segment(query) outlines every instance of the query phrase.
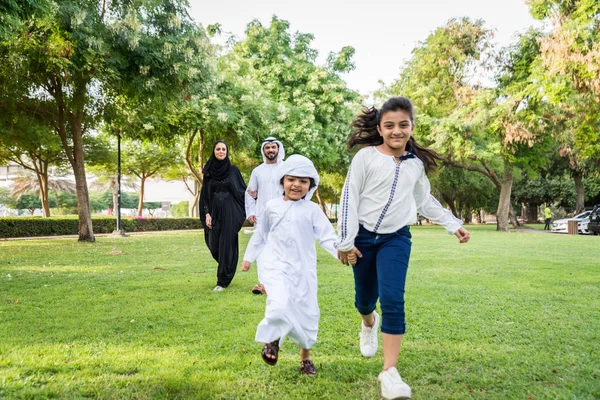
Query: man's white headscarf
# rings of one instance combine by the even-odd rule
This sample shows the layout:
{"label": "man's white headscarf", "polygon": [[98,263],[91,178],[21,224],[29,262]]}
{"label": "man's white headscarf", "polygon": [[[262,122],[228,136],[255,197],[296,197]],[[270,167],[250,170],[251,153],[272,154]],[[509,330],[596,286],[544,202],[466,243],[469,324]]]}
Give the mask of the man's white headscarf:
{"label": "man's white headscarf", "polygon": [[298,177],[305,177],[312,178],[315,182],[316,186],[309,190],[305,197],[305,200],[310,200],[317,188],[319,183],[319,175],[312,161],[305,156],[294,154],[286,159],[278,168],[278,179],[279,181],[286,175]]}
{"label": "man's white headscarf", "polygon": [[261,154],[263,158],[263,162],[267,163],[267,158],[264,152],[264,146],[267,144],[273,143],[277,143],[278,145],[279,151],[276,163],[278,164],[284,160],[285,156],[285,152],[283,144],[280,141],[273,137],[269,137],[265,139],[261,145]]}

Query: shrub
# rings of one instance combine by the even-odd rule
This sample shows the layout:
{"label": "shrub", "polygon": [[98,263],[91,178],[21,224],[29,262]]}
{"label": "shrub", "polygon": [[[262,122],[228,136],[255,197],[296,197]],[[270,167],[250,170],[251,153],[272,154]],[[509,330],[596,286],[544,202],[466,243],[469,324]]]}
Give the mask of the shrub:
{"label": "shrub", "polygon": [[[67,235],[74,235],[78,233],[78,220],[76,215],[71,217],[52,217],[48,218],[36,217],[14,217],[0,218],[0,238],[29,237]],[[198,218],[154,218],[132,217],[123,217],[121,220],[121,228],[126,232],[155,231],[197,229],[201,229],[201,224]],[[116,217],[111,217],[103,216],[101,217],[93,217],[93,229],[95,234],[108,233],[112,233],[116,228]]]}

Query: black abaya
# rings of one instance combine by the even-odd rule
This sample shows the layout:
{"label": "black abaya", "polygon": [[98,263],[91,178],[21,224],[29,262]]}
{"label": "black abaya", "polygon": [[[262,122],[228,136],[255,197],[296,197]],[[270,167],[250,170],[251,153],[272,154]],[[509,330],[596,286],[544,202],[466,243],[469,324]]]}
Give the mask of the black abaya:
{"label": "black abaya", "polygon": [[[244,195],[246,185],[237,166],[231,165],[228,176],[221,180],[216,180],[206,176],[202,187],[200,199],[200,217],[204,228],[205,240],[213,258],[218,262],[217,279],[217,285],[225,288],[230,284],[236,273],[239,253],[238,234],[245,219]],[[206,226],[206,213],[211,214],[212,222],[212,230]]]}

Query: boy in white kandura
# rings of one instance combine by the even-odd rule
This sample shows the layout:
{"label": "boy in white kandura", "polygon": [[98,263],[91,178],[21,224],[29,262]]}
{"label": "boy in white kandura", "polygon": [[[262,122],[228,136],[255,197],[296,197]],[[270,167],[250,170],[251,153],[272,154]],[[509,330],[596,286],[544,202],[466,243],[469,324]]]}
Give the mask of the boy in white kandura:
{"label": "boy in white kandura", "polygon": [[419,145],[412,135],[415,128],[412,103],[407,99],[402,97],[394,97],[385,102],[380,110],[374,107],[364,110],[352,124],[354,130],[348,141],[349,148],[359,145],[365,145],[356,154],[351,163],[341,197],[342,214],[338,226],[339,237],[338,256],[343,263],[353,265],[355,289],[355,305],[362,318],[360,341],[361,354],[366,357],[373,357],[378,349],[377,333],[380,319],[375,309],[378,298],[382,309],[383,371],[379,374],[382,396],[387,399],[407,399],[411,397],[411,389],[401,378],[396,368],[402,340],[405,330],[404,298],[405,284],[411,247],[411,237],[409,226],[417,221],[417,212],[436,223],[445,227],[448,233],[456,235],[461,243],[469,241],[469,232],[462,228],[462,224],[431,195],[427,173],[433,170],[439,157],[435,152]]}
{"label": "boy in white kandura", "polygon": [[317,298],[317,281],[315,240],[335,258],[337,254],[334,246],[336,235],[333,227],[321,209],[310,199],[319,182],[319,176],[312,162],[304,156],[292,155],[280,166],[278,174],[283,190],[283,195],[268,202],[260,218],[260,222],[248,245],[242,267],[249,267],[250,263],[261,255],[261,279],[267,294],[265,316],[258,326],[255,341],[265,343],[261,354],[264,361],[271,366],[277,363],[279,349],[286,337],[300,347],[301,373],[310,376],[316,375],[316,369],[310,355],[310,349],[316,343],[320,313]]}

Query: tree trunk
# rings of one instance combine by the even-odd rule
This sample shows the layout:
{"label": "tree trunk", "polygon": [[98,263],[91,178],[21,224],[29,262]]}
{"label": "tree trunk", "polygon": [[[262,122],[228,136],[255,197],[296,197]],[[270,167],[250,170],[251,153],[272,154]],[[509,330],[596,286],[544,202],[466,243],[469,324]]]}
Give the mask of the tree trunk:
{"label": "tree trunk", "polygon": [[199,202],[200,192],[199,187],[200,186],[196,185],[196,191],[194,194],[193,200],[193,204],[190,205],[190,217],[199,217],[198,202]]}
{"label": "tree trunk", "polygon": [[82,129],[81,119],[77,117],[78,123],[72,125],[73,148],[74,166],[73,170],[76,183],[76,191],[78,207],[79,231],[79,241],[95,242],[95,238],[93,232],[91,213],[85,168],[81,127]]}
{"label": "tree trunk", "polygon": [[497,213],[497,231],[508,231],[509,225],[509,215],[511,211],[511,201],[510,203],[512,187],[514,178],[513,171],[513,166],[504,158],[504,175],[502,181],[499,201]]}
{"label": "tree trunk", "polygon": [[454,202],[454,198],[452,196],[442,193],[441,196],[443,201],[447,204],[451,211],[454,216],[459,217],[456,210]]}
{"label": "tree trunk", "polygon": [[[74,78],[74,85],[72,106],[72,110],[70,113],[64,99],[61,77],[56,75],[49,78],[48,87],[49,93],[56,99],[57,105],[57,130],[67,157],[72,166],[76,184],[76,190],[78,206],[78,217],[79,241],[87,241],[91,242],[95,241],[93,230],[85,170],[83,146],[83,121],[87,80],[80,75]],[[72,149],[67,136],[66,121],[65,116],[69,117],[72,145]]]}
{"label": "tree trunk", "polygon": [[75,176],[78,207],[79,231],[79,241],[84,241],[95,242],[92,222],[84,160],[83,141],[83,122],[86,84],[87,82],[81,77],[75,78],[75,85],[73,97],[73,113],[70,118],[73,147],[73,171]]}
{"label": "tree trunk", "polygon": [[42,206],[43,217],[50,217],[49,199],[48,186],[48,177],[47,172],[43,173],[37,173],[38,182],[40,187],[40,199]]}
{"label": "tree trunk", "polygon": [[144,196],[145,184],[146,177],[142,175],[141,182],[139,196],[138,210],[137,213],[138,216],[142,216]]}
{"label": "tree trunk", "polygon": [[315,192],[317,197],[318,203],[322,209],[325,214],[327,216],[326,207],[320,196],[320,191],[318,186]]}
{"label": "tree trunk", "polygon": [[526,219],[527,223],[537,223],[538,219],[538,209],[539,205],[535,203],[531,202],[527,204],[526,215]]}
{"label": "tree trunk", "polygon": [[470,204],[466,204],[464,208],[465,208],[465,213],[464,211],[463,219],[465,224],[470,224],[472,221],[472,212]]}
{"label": "tree trunk", "polygon": [[583,175],[581,171],[575,169],[573,176],[575,182],[576,192],[576,214],[582,213],[585,209],[584,198],[584,194]]}

